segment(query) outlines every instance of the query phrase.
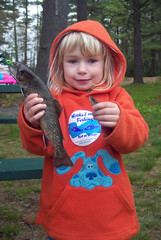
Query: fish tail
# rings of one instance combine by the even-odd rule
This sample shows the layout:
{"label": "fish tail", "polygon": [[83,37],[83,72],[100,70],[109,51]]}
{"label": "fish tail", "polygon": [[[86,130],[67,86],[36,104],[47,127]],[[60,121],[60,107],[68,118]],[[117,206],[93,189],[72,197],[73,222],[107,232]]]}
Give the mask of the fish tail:
{"label": "fish tail", "polygon": [[55,168],[58,168],[64,166],[69,167],[73,167],[73,163],[70,158],[68,154],[67,153],[66,151],[63,156],[59,157],[60,156],[54,156],[53,159],[53,166],[54,164]]}
{"label": "fish tail", "polygon": [[89,100],[90,100],[92,106],[98,103],[99,103],[93,96],[89,96]]}

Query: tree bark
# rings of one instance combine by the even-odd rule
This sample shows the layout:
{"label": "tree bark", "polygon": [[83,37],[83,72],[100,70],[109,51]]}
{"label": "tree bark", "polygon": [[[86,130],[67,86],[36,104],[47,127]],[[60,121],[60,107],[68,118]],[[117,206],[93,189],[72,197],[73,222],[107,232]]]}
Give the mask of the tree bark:
{"label": "tree bark", "polygon": [[[158,53],[158,75],[161,75],[161,50],[159,50]],[[160,42],[161,40],[161,35],[160,37]]]}
{"label": "tree bark", "polygon": [[[18,61],[18,51],[17,36],[17,28],[16,19],[14,16],[13,20],[14,30],[14,44],[15,56],[17,63]],[[13,12],[15,12],[15,0],[12,1],[13,7]]]}
{"label": "tree bark", "polygon": [[[155,69],[155,50],[153,49],[151,49],[151,60],[152,72],[152,76],[153,78],[156,74]],[[155,24],[154,21],[153,11],[151,11],[151,22],[153,26]]]}
{"label": "tree bark", "polygon": [[41,34],[40,41],[40,46],[38,54],[37,65],[36,72],[39,77],[46,83],[48,78],[49,66],[49,56],[51,45],[54,39],[61,31],[67,27],[67,23],[68,5],[68,0],[46,0],[44,1],[43,12],[43,18]]}
{"label": "tree bark", "polygon": [[80,21],[87,20],[87,0],[77,0],[77,21],[79,22]]}
{"label": "tree bark", "polygon": [[151,59],[152,73],[152,77],[155,77],[156,76],[155,65],[155,50],[152,49],[151,52]]}
{"label": "tree bark", "polygon": [[25,8],[25,20],[24,21],[25,25],[25,29],[24,44],[24,64],[27,64],[27,55],[28,41],[28,3],[29,5],[28,0],[25,0],[25,4],[24,2]]}
{"label": "tree bark", "polygon": [[142,56],[141,39],[141,27],[140,20],[141,16],[140,7],[140,1],[136,0],[133,0],[133,4],[134,22],[134,83],[144,83],[143,80],[142,62]]}

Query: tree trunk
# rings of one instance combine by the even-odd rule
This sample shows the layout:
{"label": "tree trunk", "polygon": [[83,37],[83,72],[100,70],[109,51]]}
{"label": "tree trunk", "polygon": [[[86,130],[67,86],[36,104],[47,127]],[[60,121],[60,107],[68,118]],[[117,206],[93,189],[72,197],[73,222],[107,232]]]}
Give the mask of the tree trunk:
{"label": "tree trunk", "polygon": [[39,77],[46,83],[48,78],[49,66],[49,56],[51,45],[54,39],[61,31],[67,27],[67,23],[68,5],[68,0],[46,0],[44,1],[43,10],[43,18],[41,34],[40,41],[40,46],[38,54],[37,65],[36,72]]}
{"label": "tree trunk", "polygon": [[80,21],[87,20],[87,0],[77,0],[77,21],[79,22]]}
{"label": "tree trunk", "polygon": [[25,26],[25,34],[24,45],[25,43],[24,50],[24,64],[27,64],[27,51],[28,45],[27,47],[28,41],[28,3],[29,5],[28,0],[25,0],[25,4],[24,2],[25,6],[25,22],[24,20]]}
{"label": "tree trunk", "polygon": [[[151,49],[151,59],[152,73],[152,77],[154,77],[156,75],[155,70],[155,50],[153,49]],[[152,26],[155,24],[154,21],[153,11],[151,11],[151,20]]]}
{"label": "tree trunk", "polygon": [[152,73],[152,77],[155,77],[156,76],[155,65],[155,50],[151,50],[151,59]]}
{"label": "tree trunk", "polygon": [[[14,26],[14,48],[16,61],[18,62],[18,52],[17,37],[17,27],[16,20],[15,16],[13,20]],[[13,7],[13,13],[15,10],[15,0],[12,1]]]}
{"label": "tree trunk", "polygon": [[140,19],[141,15],[140,8],[140,2],[137,0],[133,0],[133,4],[134,18],[134,83],[144,83],[143,81],[142,64],[142,58],[141,41],[141,28]]}
{"label": "tree trunk", "polygon": [[161,51],[158,51],[158,75],[161,75]]}

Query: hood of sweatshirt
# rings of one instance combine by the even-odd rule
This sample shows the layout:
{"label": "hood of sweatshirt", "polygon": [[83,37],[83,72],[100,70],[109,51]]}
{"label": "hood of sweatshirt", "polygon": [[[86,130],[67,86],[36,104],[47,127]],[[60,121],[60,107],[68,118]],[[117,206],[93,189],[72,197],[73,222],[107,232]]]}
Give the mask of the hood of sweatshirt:
{"label": "hood of sweatshirt", "polygon": [[[111,38],[107,31],[103,26],[103,25],[96,21],[91,20],[88,20],[84,21],[78,22],[68,27],[58,34],[58,35],[53,42],[51,47],[50,56],[50,66],[51,66],[53,59],[53,53],[55,46],[63,35],[69,32],[74,31],[78,31],[87,33],[95,37],[101,41],[110,48],[111,52],[112,50],[114,68],[115,76],[114,82],[110,89],[109,89],[105,91],[110,91],[121,83],[124,77],[126,70],[126,61],[124,56],[117,46]],[[120,71],[120,63],[122,67]]]}

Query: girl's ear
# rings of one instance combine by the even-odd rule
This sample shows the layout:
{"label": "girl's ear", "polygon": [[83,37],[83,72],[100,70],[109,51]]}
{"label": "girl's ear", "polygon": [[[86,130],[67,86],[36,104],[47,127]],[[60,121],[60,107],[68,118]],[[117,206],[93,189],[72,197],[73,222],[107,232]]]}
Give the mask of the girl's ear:
{"label": "girl's ear", "polygon": [[102,157],[105,168],[111,173],[114,174],[120,174],[121,172],[121,171],[118,160],[114,159],[109,153],[107,150],[101,149],[97,152],[97,155]]}

